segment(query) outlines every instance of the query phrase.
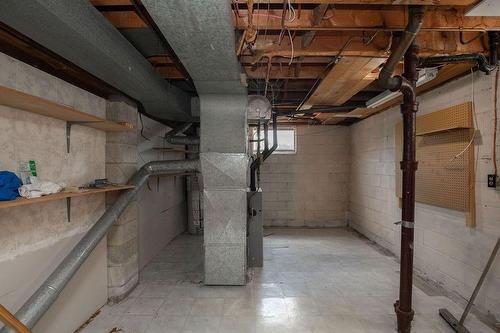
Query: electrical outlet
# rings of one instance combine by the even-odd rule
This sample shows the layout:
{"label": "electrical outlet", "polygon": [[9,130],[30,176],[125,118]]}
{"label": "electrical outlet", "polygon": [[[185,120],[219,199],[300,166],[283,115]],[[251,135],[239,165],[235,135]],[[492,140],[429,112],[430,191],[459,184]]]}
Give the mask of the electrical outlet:
{"label": "electrical outlet", "polygon": [[492,188],[496,188],[497,175],[493,174],[489,174],[488,177],[488,187]]}

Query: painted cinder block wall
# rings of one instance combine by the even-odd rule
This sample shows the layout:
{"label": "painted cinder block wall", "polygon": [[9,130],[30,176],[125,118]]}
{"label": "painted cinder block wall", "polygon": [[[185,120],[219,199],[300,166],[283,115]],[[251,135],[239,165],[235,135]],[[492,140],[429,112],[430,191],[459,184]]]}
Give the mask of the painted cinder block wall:
{"label": "painted cinder block wall", "polygon": [[[133,290],[139,281],[139,271],[167,244],[176,236],[183,232],[187,225],[187,214],[184,176],[160,176],[150,178],[145,186],[140,190],[138,194],[108,233],[108,294],[111,302],[117,302],[127,296],[129,292]],[[123,100],[113,100],[107,102],[107,118],[116,121],[125,121],[137,125],[137,131],[125,132],[108,132],[106,146],[106,175],[111,182],[126,183],[135,172],[147,162],[161,160],[180,160],[185,159],[185,154],[181,152],[171,152],[155,149],[165,147],[176,147],[165,142],[164,135],[170,128],[158,122],[145,117],[139,118],[136,105],[129,101]],[[111,193],[107,195],[107,204],[115,202],[117,194]]]}
{"label": "painted cinder block wall", "polygon": [[[474,76],[475,86],[475,104],[478,131],[474,146],[476,158],[476,229],[470,229],[465,226],[465,215],[461,212],[418,203],[416,207],[415,248],[415,264],[420,273],[427,278],[438,283],[446,289],[465,298],[469,298],[500,232],[500,189],[494,190],[487,187],[487,174],[493,171],[492,154],[494,75],[487,76],[477,72]],[[402,218],[395,192],[395,162],[394,125],[402,118],[398,106],[379,114],[351,126],[350,225],[366,236],[394,253],[399,254],[400,246],[400,227],[393,224]],[[472,100],[471,74],[470,74],[419,97],[419,115],[425,114],[468,101]],[[481,311],[490,313],[500,320],[500,257],[497,258],[476,302]],[[497,159],[499,150],[500,139],[497,143]],[[500,135],[500,127],[496,135]]]}
{"label": "painted cinder block wall", "polygon": [[[71,222],[67,221],[65,200],[0,210],[0,304],[15,312],[38,287],[82,236],[103,213],[105,208],[104,194],[72,198]],[[80,185],[105,175],[105,132],[82,126],[73,126],[71,133],[71,153],[66,153],[66,122],[7,107],[0,106],[0,170],[18,171],[19,161],[32,159],[36,160],[39,177],[43,180],[63,182],[69,185]],[[78,272],[48,313],[42,319],[35,328],[34,332],[71,332],[107,301],[106,239],[102,241]],[[106,112],[106,101],[26,64],[0,53],[0,85],[15,89],[73,107],[89,114],[104,117]]]}
{"label": "painted cinder block wall", "polygon": [[349,164],[350,154],[348,148],[350,141],[350,127],[338,126],[310,126],[300,125],[294,127],[296,131],[296,154],[272,154],[263,164],[261,168],[260,183],[263,193],[263,203],[264,225],[276,227],[333,227],[346,225],[346,213],[348,209],[349,193]]}

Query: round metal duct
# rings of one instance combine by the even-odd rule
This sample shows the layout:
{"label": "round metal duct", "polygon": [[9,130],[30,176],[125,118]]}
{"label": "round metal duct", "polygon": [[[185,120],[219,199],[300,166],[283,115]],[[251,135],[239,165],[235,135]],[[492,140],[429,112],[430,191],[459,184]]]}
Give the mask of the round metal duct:
{"label": "round metal duct", "polygon": [[271,104],[267,98],[263,96],[259,95],[248,95],[247,113],[248,123],[252,124],[260,122],[260,123],[267,122],[271,119],[272,108]]}

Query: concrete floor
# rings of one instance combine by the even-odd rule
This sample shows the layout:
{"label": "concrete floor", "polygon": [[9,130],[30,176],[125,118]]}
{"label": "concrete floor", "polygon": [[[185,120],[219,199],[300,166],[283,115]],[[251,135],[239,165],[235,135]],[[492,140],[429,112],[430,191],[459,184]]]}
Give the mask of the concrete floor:
{"label": "concrete floor", "polygon": [[[302,229],[278,230],[266,230],[265,247],[265,268],[252,271],[252,280],[246,287],[210,287],[202,285],[202,238],[185,235],[180,236],[161,251],[157,256],[141,273],[139,285],[127,299],[116,305],[103,307],[100,314],[80,332],[86,333],[131,332],[137,333],[202,332],[270,332],[274,333],[287,332],[395,332],[395,317],[392,305],[398,292],[398,265],[392,257],[383,254],[375,247],[352,231],[345,229],[306,230]],[[445,296],[429,296],[415,286],[414,295],[414,306],[416,313],[412,332],[453,332],[437,314],[438,308],[445,307],[458,316],[462,308]],[[465,324],[471,332],[493,332],[472,316]]]}

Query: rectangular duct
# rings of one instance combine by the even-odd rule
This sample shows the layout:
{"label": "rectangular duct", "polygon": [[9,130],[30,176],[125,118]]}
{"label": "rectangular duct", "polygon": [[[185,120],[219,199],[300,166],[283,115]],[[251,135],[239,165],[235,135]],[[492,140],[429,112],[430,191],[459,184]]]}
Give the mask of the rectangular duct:
{"label": "rectangular duct", "polygon": [[247,146],[246,113],[247,95],[225,95],[200,95],[201,117],[201,152],[200,156],[203,177],[204,233],[205,265],[205,285],[244,285],[246,281],[246,237],[247,233],[246,224],[248,157],[246,151]]}

